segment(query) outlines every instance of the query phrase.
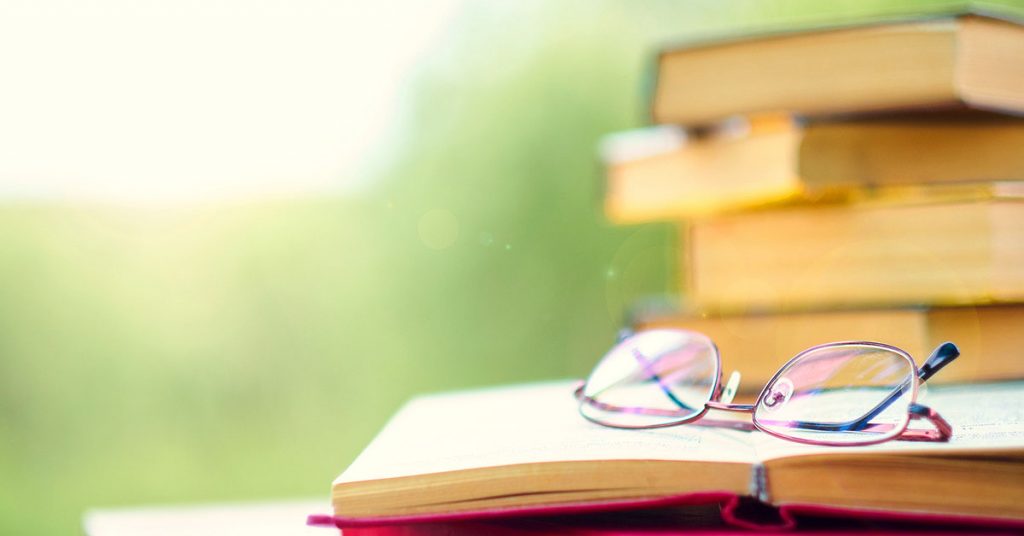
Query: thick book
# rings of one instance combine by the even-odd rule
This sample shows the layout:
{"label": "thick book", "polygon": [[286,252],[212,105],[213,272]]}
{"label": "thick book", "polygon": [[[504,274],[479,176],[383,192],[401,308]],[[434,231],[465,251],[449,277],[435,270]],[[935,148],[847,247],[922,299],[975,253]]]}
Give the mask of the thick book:
{"label": "thick book", "polygon": [[1024,310],[1024,304],[992,306],[922,307],[834,310],[771,314],[732,314],[688,312],[638,312],[631,321],[636,331],[664,328],[677,328],[703,333],[714,341],[727,368],[742,371],[745,393],[756,395],[778,369],[779,361],[813,346],[839,340],[871,340],[896,346],[921,359],[942,342],[954,340],[965,357],[930,380],[931,384],[976,381],[994,381],[1013,378],[1024,380]]}
{"label": "thick book", "polygon": [[973,305],[1024,301],[1024,200],[1007,191],[1005,195],[986,200],[950,203],[826,205],[765,210],[718,216],[692,222],[682,239],[685,299],[696,310],[738,313],[924,304],[935,305]]}
{"label": "thick book", "polygon": [[342,528],[535,514],[572,513],[673,505],[722,504],[725,519],[744,523],[738,507],[744,499],[778,508],[782,520],[803,513],[1005,524],[1024,527],[1024,384],[1018,382],[931,387],[927,402],[953,425],[953,438],[947,443],[890,442],[862,447],[820,447],[782,440],[762,433],[691,425],[645,430],[610,429],[587,421],[578,414],[573,392],[576,382],[561,381],[424,396],[407,403],[333,484],[334,517],[328,521]]}
{"label": "thick book", "polygon": [[601,156],[605,171],[604,211],[614,223],[631,223],[694,217],[772,204],[854,200],[865,197],[924,196],[986,189],[985,182],[1024,180],[1024,118],[975,113],[950,114],[930,113],[803,123],[788,115],[764,116],[748,121],[734,121],[715,129],[696,134],[677,126],[658,126],[610,135],[601,144]]}
{"label": "thick book", "polygon": [[976,16],[958,17],[754,37],[725,42],[706,43],[665,51],[659,56],[652,110],[656,123],[698,125],[710,124],[730,116],[784,111],[807,116],[828,116],[903,109],[922,109],[967,107],[1024,113],[1024,28],[1016,22]]}

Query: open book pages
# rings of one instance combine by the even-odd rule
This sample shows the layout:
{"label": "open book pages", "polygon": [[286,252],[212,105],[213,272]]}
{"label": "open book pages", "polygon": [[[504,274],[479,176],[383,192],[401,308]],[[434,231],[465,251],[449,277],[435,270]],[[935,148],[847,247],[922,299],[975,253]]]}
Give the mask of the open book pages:
{"label": "open book pages", "polygon": [[577,382],[555,382],[469,391],[421,397],[413,400],[400,410],[356,460],[334,484],[485,467],[549,462],[624,459],[687,460],[750,463],[757,459],[748,432],[728,430],[710,431],[701,427],[681,427],[652,430],[622,430],[603,427],[586,421],[578,414],[573,393]]}
{"label": "open book pages", "polygon": [[[611,429],[588,422],[578,414],[573,392],[577,382],[560,381],[426,396],[415,399],[398,412],[355,462],[334,481],[335,487],[358,482],[473,469],[551,462],[614,460],[652,460],[754,464],[783,457],[848,453],[959,453],[986,450],[1024,450],[1024,382],[931,387],[919,401],[940,412],[954,427],[953,439],[947,443],[891,441],[874,446],[841,448],[804,445],[776,438],[761,433],[688,425],[646,430]],[[749,419],[748,415],[714,414],[715,418]],[[929,426],[914,421],[911,426]]]}
{"label": "open book pages", "polygon": [[[917,401],[936,410],[953,426],[953,435],[949,442],[890,441],[875,445],[842,448],[813,446],[782,440],[760,433],[750,434],[758,458],[762,461],[790,456],[850,453],[960,453],[985,451],[1024,450],[1024,382],[1001,382],[986,384],[960,385],[944,385],[922,388]],[[928,425],[911,421],[911,427]]]}

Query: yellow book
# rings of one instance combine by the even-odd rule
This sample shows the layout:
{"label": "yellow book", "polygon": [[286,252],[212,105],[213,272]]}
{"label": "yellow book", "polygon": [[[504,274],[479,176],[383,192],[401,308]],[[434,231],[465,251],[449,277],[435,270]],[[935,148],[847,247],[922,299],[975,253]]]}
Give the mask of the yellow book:
{"label": "yellow book", "polygon": [[[1024,119],[976,113],[959,114],[915,114],[802,124],[788,116],[763,117],[749,122],[733,121],[723,127],[697,134],[672,126],[659,126],[611,135],[604,140],[601,152],[606,174],[605,212],[613,222],[627,223],[686,218],[776,204],[893,196],[911,187],[940,186],[945,189],[984,190],[990,181],[1024,180]],[[935,196],[935,188],[917,192]]]}
{"label": "yellow book", "polygon": [[799,127],[787,117],[781,116],[767,120],[763,119],[750,124],[724,128],[696,137],[679,127],[658,127],[610,136],[603,142],[601,152],[606,172],[605,211],[610,219],[618,223],[630,223],[709,214],[726,210],[795,199],[804,195],[795,167],[800,138]]}
{"label": "yellow book", "polygon": [[924,204],[869,204],[798,207],[726,215],[693,222],[683,239],[685,297],[696,310],[731,312],[770,311],[918,304],[965,305],[1024,301],[1024,198],[1009,196],[977,201]]}
{"label": "yellow book", "polygon": [[838,187],[876,187],[1020,180],[1024,179],[1024,118],[966,114],[961,115],[923,114],[911,116],[811,123],[805,128],[799,148],[797,172],[809,190],[825,190]]}
{"label": "yellow book", "polygon": [[699,45],[661,53],[651,111],[655,122],[669,124],[706,125],[733,115],[749,115],[767,112],[789,112],[801,115],[817,116],[908,109],[963,107],[1002,110],[1018,113],[1024,111],[1024,27],[1016,23],[976,16],[953,18],[787,34]]}
{"label": "yellow book", "polygon": [[708,336],[718,346],[724,367],[741,371],[746,392],[755,394],[767,383],[783,361],[813,346],[840,340],[865,340],[885,343],[902,348],[917,359],[924,359],[933,348],[946,341],[954,341],[962,352],[957,363],[933,378],[930,383],[1024,379],[1024,309],[1024,305],[999,305],[1001,306],[866,309],[819,311],[782,314],[671,314],[641,315],[634,320],[634,329],[679,328],[700,332]]}

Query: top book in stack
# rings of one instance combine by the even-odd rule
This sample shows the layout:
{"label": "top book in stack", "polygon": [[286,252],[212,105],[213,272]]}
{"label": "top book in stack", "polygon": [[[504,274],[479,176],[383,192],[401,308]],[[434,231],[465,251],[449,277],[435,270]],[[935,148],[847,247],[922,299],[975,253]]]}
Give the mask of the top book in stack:
{"label": "top book in stack", "polygon": [[1024,112],[1024,28],[1012,22],[977,16],[962,17],[785,35],[684,48],[663,52],[659,57],[657,81],[652,104],[653,121],[661,124],[708,125],[734,115],[754,115],[766,112],[787,112],[805,116],[824,116],[911,109],[958,108],[966,107],[1020,113]]}

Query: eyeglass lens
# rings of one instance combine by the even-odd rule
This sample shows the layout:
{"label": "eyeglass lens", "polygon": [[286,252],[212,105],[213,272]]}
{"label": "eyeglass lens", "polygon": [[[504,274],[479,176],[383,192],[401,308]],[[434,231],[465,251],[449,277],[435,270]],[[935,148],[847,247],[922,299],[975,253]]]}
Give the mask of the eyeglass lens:
{"label": "eyeglass lens", "polygon": [[598,363],[585,384],[580,411],[587,418],[606,425],[624,427],[643,427],[675,423],[691,419],[701,413],[712,394],[719,371],[718,353],[713,343],[706,337],[697,333],[675,330],[650,330],[633,335],[617,345]]}
{"label": "eyeglass lens", "polygon": [[815,348],[802,354],[786,365],[766,387],[755,408],[754,421],[760,428],[783,437],[808,442],[853,445],[881,441],[898,435],[905,427],[909,419],[909,407],[913,400],[914,368],[910,357],[885,347],[853,343]]}

